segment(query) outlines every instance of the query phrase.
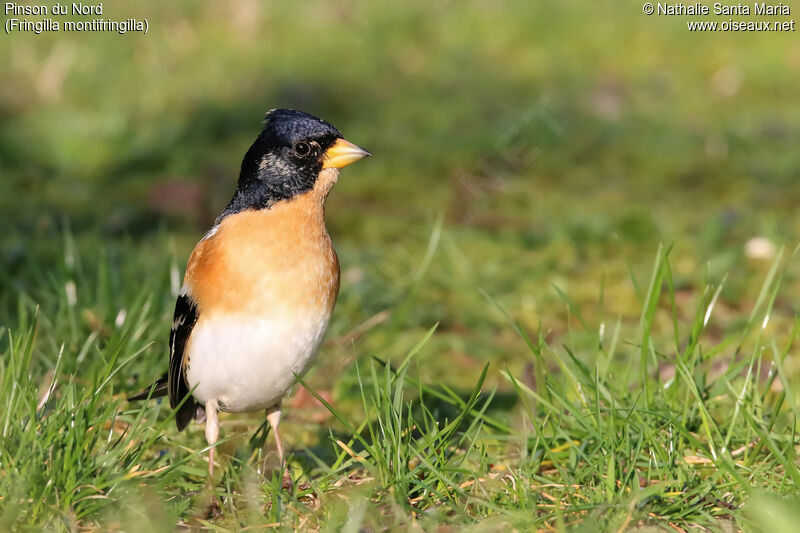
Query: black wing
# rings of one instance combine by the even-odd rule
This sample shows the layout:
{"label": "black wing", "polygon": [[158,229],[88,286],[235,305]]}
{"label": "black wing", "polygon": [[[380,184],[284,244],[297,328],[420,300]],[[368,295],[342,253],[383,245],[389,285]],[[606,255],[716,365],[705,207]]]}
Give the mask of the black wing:
{"label": "black wing", "polygon": [[[183,293],[178,296],[176,304],[170,338],[170,358],[168,376],[168,392],[171,408],[175,408],[188,396],[190,392],[183,375],[183,362],[184,354],[187,343],[198,317],[196,304],[188,295]],[[197,404],[193,398],[187,398],[176,413],[176,423],[179,431],[183,430],[195,415]]]}

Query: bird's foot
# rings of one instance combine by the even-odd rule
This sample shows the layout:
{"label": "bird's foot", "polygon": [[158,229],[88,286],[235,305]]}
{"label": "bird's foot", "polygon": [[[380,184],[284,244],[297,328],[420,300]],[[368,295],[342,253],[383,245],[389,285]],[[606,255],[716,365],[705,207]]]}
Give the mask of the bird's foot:
{"label": "bird's foot", "polygon": [[216,519],[222,517],[222,511],[218,499],[216,495],[212,494],[210,497],[204,512],[205,519]]}
{"label": "bird's foot", "polygon": [[282,490],[289,492],[293,492],[293,481],[290,470],[288,466],[284,469],[281,486]]}

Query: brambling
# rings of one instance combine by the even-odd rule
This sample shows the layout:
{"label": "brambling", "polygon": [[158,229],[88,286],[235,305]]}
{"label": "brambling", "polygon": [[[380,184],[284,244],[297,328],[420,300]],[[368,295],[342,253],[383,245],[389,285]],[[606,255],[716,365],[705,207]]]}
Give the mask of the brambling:
{"label": "brambling", "polygon": [[281,400],[314,360],[330,319],[338,295],[340,266],[324,221],[325,200],[338,178],[340,169],[371,154],[344,139],[339,130],[323,120],[296,110],[278,109],[266,113],[263,129],[244,157],[234,197],[191,253],[175,309],[170,338],[169,371],[149,389],[129,399],[133,400],[168,395],[180,431],[194,418],[205,419],[205,436],[210,447],[208,457],[209,480],[213,476],[215,445],[219,435],[218,411],[238,413],[264,410],[274,436],[280,465],[284,469],[284,450],[278,429],[281,413]]}

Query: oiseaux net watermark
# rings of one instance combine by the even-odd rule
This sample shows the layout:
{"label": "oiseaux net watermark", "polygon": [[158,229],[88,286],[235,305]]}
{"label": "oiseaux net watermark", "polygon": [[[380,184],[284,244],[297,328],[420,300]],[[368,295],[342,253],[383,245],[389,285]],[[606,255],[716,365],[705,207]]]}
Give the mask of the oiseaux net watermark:
{"label": "oiseaux net watermark", "polygon": [[792,16],[791,6],[783,3],[771,3],[761,2],[732,4],[717,2],[713,4],[693,3],[646,2],[642,6],[642,12],[648,16],[683,17],[704,17],[704,19],[696,19],[685,21],[688,31],[715,31],[790,32],[796,31],[796,23]]}

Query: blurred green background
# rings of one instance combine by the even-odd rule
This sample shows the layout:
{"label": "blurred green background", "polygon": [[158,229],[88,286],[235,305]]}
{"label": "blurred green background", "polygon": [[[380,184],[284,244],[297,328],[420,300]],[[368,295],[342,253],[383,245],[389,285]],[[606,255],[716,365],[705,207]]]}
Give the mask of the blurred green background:
{"label": "blurred green background", "polygon": [[[391,320],[362,339],[367,353],[398,340],[398,354],[435,321],[442,325],[426,352],[431,371],[464,372],[471,380],[486,359],[520,369],[530,357],[488,295],[528,329],[540,329],[556,346],[574,321],[558,289],[580,308],[589,324],[600,316],[638,321],[641,294],[659,243],[672,244],[676,288],[690,305],[707,280],[729,275],[719,305],[738,317],[751,307],[776,248],[795,246],[800,220],[793,213],[800,197],[800,153],[795,149],[800,121],[797,81],[800,70],[800,45],[795,34],[688,33],[683,17],[644,17],[639,2],[491,2],[413,1],[393,4],[312,2],[297,4],[244,0],[104,3],[106,19],[148,18],[149,34],[65,33],[4,35],[0,43],[0,208],[2,215],[1,323],[14,323],[20,295],[46,291],[47,267],[69,261],[65,246],[86,257],[109,256],[136,293],[151,278],[169,280],[170,266],[182,269],[189,251],[231,196],[242,157],[270,107],[295,107],[327,119],[375,156],[346,170],[328,202],[328,223],[343,263],[343,289],[330,337],[336,339],[388,308]],[[83,309],[87,329],[108,327],[132,295],[121,288],[107,309]],[[789,267],[788,284],[776,305],[776,329],[797,310],[796,268]],[[171,294],[153,295],[166,309],[155,340],[166,336]],[[164,364],[164,348],[157,345],[143,354],[152,370]],[[762,249],[746,253],[746,243],[757,236]],[[328,355],[330,360],[353,351],[346,345]],[[736,329],[735,318],[717,324],[721,330]],[[137,269],[123,267],[135,254]]]}
{"label": "blurred green background", "polygon": [[[200,427],[179,435],[157,408],[127,404],[123,398],[166,370],[168,332],[180,279],[190,251],[231,197],[242,157],[270,108],[294,107],[324,118],[375,155],[346,169],[328,201],[327,221],[342,263],[342,291],[320,359],[306,381],[350,420],[364,420],[354,358],[366,370],[371,355],[397,362],[438,322],[438,329],[416,356],[412,373],[428,384],[468,396],[486,362],[491,363],[483,390],[499,389],[488,411],[513,429],[484,437],[469,452],[491,450],[474,475],[527,463],[539,451],[512,386],[500,373],[507,369],[526,387],[568,391],[564,351],[621,389],[622,406],[636,407],[643,387],[693,440],[700,429],[692,396],[665,389],[685,346],[702,330],[695,370],[684,381],[703,390],[713,418],[730,424],[724,446],[747,448],[753,436],[736,414],[752,375],[743,370],[752,351],[754,389],[775,392],[776,440],[794,452],[793,420],[784,399],[797,411],[797,395],[768,360],[789,345],[781,370],[796,379],[800,360],[788,341],[797,318],[800,271],[791,253],[798,241],[800,99],[800,44],[795,33],[689,33],[685,17],[644,16],[639,1],[559,2],[414,0],[399,3],[135,0],[104,3],[104,19],[149,19],[149,33],[19,33],[0,36],[0,342],[21,345],[38,308],[38,327],[29,368],[24,357],[4,367],[0,397],[26,403],[56,384],[52,413],[33,425],[25,413],[8,410],[4,425],[19,463],[0,460],[11,511],[2,524],[75,524],[127,506],[125,492],[110,493],[142,473],[141,490],[157,485],[175,521],[191,515],[191,494],[205,482]],[[328,412],[302,390],[290,399],[282,429],[306,481],[317,483],[340,450],[328,440],[348,437]],[[680,462],[665,474],[667,516],[692,523],[731,511],[703,494],[742,502],[747,486]],[[615,452],[623,472],[632,447],[622,432],[610,455],[594,454],[578,477],[532,471],[519,478],[571,487],[577,478],[600,515],[612,504],[630,519],[628,486],[613,484]],[[124,461],[119,449],[92,445],[55,425],[76,415],[89,429],[116,422],[118,408],[126,421],[146,414],[141,435],[129,435],[132,450],[152,434],[145,456]],[[650,324],[645,322],[647,288],[660,245],[671,247],[669,275]],[[774,459],[762,459],[756,449],[753,483],[782,494],[792,490]],[[228,417],[224,455],[233,456],[263,419]],[[555,428],[568,444],[548,441],[582,468],[568,442],[593,443],[578,430]],[[539,405],[538,418],[557,426],[574,413]],[[786,268],[782,287],[760,291],[772,265]],[[74,399],[92,397],[88,385],[103,379],[100,397],[75,408]],[[636,372],[644,358],[643,338],[658,366]],[[444,403],[427,404],[443,421],[454,416]],[[62,440],[83,454],[51,455]],[[521,517],[545,501],[519,499]],[[681,490],[699,494],[689,515]],[[530,350],[515,329],[517,324],[535,340]],[[772,308],[756,304],[760,294],[776,297]],[[646,448],[640,457],[640,472],[650,468]],[[705,454],[698,444],[676,453]],[[311,449],[323,462],[309,470]],[[159,474],[177,459],[187,464]]]}

